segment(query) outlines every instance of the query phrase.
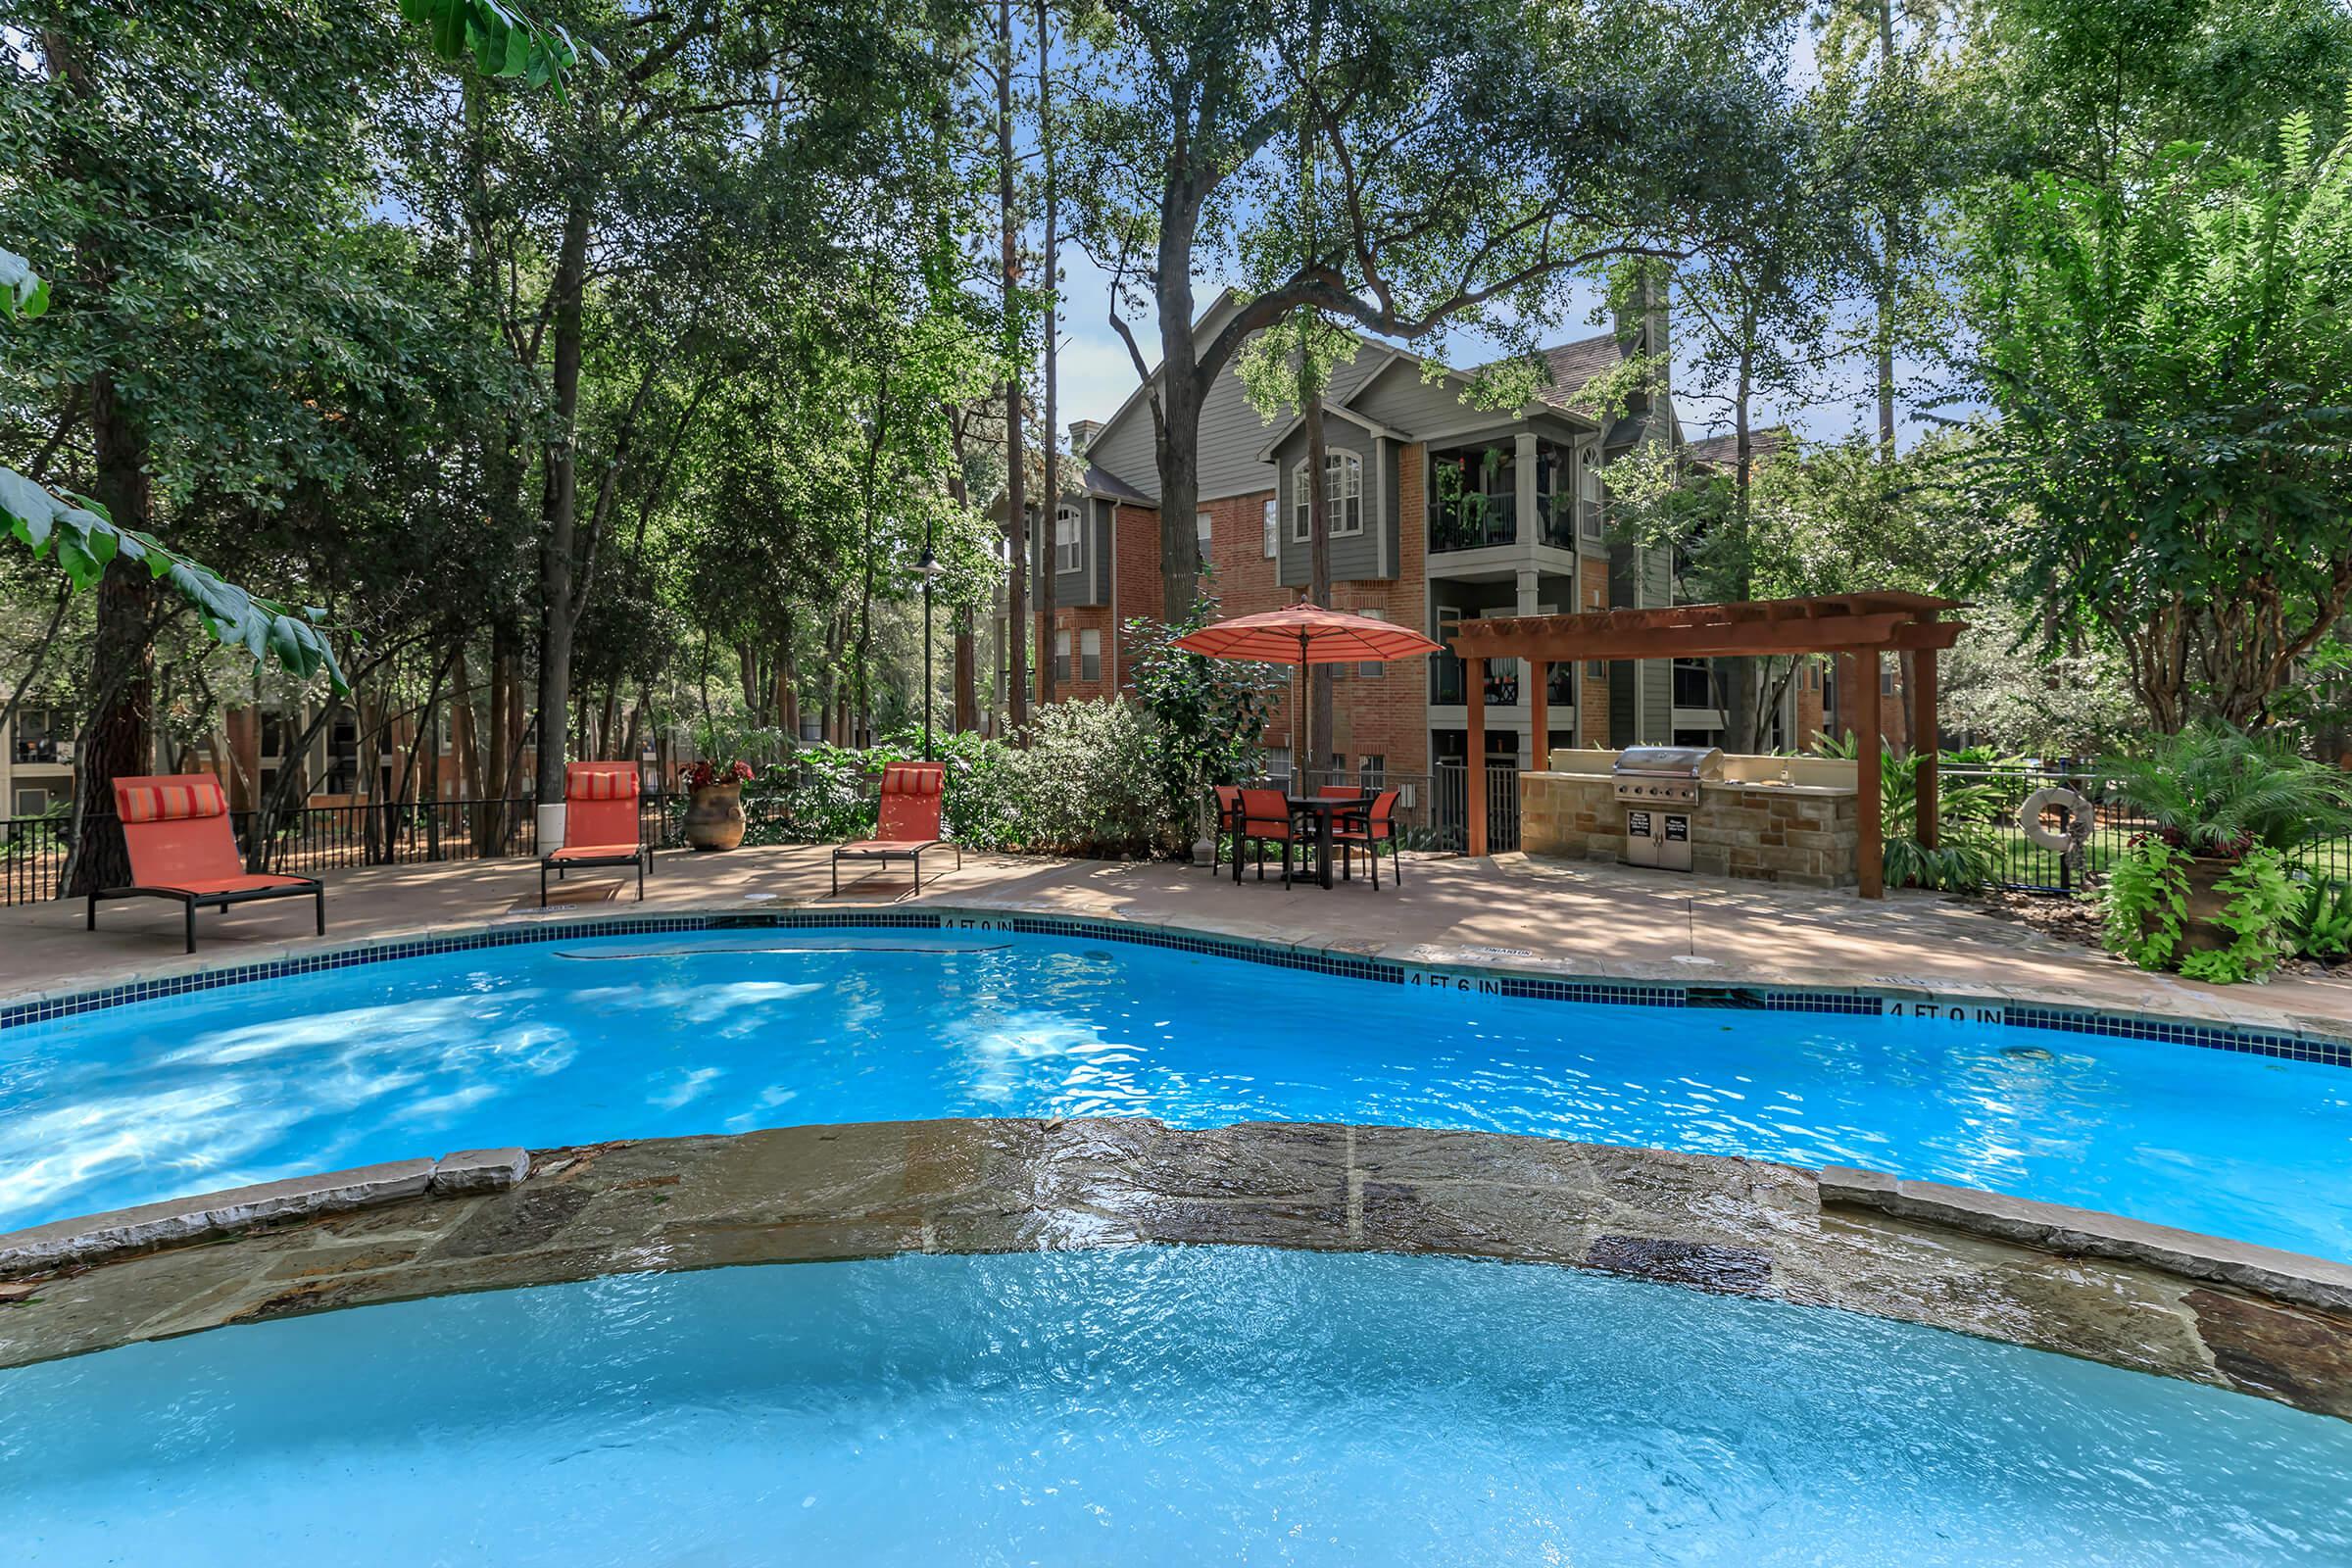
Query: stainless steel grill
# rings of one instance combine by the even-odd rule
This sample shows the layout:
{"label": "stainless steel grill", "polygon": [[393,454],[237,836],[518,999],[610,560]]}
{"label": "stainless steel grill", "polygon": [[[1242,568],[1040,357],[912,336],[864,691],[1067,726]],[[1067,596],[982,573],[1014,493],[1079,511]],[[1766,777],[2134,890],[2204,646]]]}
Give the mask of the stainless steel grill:
{"label": "stainless steel grill", "polygon": [[1612,771],[1615,798],[1620,802],[1695,804],[1698,800],[1700,783],[1720,781],[1723,774],[1723,754],[1720,748],[1645,746],[1628,748],[1621,752]]}

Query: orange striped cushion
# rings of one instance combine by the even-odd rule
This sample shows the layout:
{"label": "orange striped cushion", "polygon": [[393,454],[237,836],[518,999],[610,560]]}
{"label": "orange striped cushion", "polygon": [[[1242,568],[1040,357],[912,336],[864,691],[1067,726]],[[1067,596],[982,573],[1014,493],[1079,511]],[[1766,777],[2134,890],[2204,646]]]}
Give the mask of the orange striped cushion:
{"label": "orange striped cushion", "polygon": [[944,765],[898,763],[887,766],[881,788],[881,794],[924,796],[940,793],[944,782]]}
{"label": "orange striped cushion", "polygon": [[218,816],[227,813],[226,798],[218,783],[206,782],[193,785],[137,785],[118,788],[118,805],[122,820],[133,823]]}
{"label": "orange striped cushion", "polygon": [[618,769],[574,765],[567,769],[566,798],[570,800],[597,801],[635,799],[639,792],[639,779],[635,768]]}

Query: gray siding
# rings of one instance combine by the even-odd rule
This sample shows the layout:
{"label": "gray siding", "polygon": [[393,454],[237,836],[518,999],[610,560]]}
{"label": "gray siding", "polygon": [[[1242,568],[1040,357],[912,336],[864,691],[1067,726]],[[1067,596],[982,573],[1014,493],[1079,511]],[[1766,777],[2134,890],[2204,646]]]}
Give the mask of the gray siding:
{"label": "gray siding", "polygon": [[[1336,536],[1331,540],[1332,578],[1336,582],[1387,580],[1396,574],[1394,551],[1384,546],[1378,526],[1378,459],[1372,434],[1343,419],[1331,419],[1327,426],[1327,446],[1354,453],[1364,464],[1364,528],[1359,534]],[[1298,497],[1296,467],[1303,459],[1306,436],[1302,427],[1288,436],[1277,452],[1279,566],[1278,581],[1285,586],[1305,586],[1311,577],[1310,543],[1294,539],[1294,510]]]}
{"label": "gray siding", "polygon": [[1160,494],[1150,408],[1140,401],[1125,418],[1113,422],[1096,434],[1089,448],[1089,460],[1154,501]]}
{"label": "gray siding", "polygon": [[1497,427],[1517,423],[1515,410],[1483,411],[1463,403],[1459,386],[1446,379],[1427,384],[1415,365],[1400,362],[1379,375],[1370,389],[1350,405],[1377,421],[1416,436],[1428,429],[1446,429],[1490,416]]}
{"label": "gray siding", "polygon": [[[1082,534],[1086,548],[1078,570],[1055,570],[1053,576],[1055,608],[1093,608],[1108,604],[1110,561],[1109,550],[1108,503],[1091,498],[1071,496],[1065,502],[1080,506],[1083,514]],[[1032,524],[1032,579],[1040,577],[1056,559],[1051,525]]]}
{"label": "gray siding", "polygon": [[[1279,428],[1293,417],[1289,413],[1268,420],[1251,406],[1230,363],[1214,380],[1203,402],[1200,427],[1199,496],[1207,500],[1273,489],[1274,471],[1256,457]],[[1089,451],[1093,461],[1155,502],[1161,494],[1148,402],[1139,399],[1130,411],[1098,433]],[[1335,368],[1327,394],[1328,401],[1344,401],[1385,358],[1387,350],[1367,342],[1351,363]]]}

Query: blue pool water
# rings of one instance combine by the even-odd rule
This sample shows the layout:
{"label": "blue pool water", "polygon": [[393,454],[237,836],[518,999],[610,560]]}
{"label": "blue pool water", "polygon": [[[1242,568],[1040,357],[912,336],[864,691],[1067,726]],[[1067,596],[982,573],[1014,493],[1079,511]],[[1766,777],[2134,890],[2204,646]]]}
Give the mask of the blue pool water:
{"label": "blue pool water", "polygon": [[0,1533],[11,1564],[170,1564],[173,1568],[857,1564],[1432,1564],[1987,1565],[2341,1563],[2352,1559],[2352,1426],[2248,1397],[1901,1324],[1540,1267],[1449,1259],[1144,1250],[733,1269],[444,1298],[238,1328],[0,1374]]}
{"label": "blue pool water", "polygon": [[2096,1208],[2338,1258],[2352,1258],[2352,1072],[2179,1045],[1931,1020],[1560,1004],[1411,988],[1131,945],[990,934],[783,932],[615,937],[443,955],[220,990],[0,1032],[0,1228],[297,1173],[481,1146],[546,1145],[791,1124],[963,1115],[1151,1115],[1193,1127],[1251,1119],[1329,1119],[1483,1129],[1884,1169]]}

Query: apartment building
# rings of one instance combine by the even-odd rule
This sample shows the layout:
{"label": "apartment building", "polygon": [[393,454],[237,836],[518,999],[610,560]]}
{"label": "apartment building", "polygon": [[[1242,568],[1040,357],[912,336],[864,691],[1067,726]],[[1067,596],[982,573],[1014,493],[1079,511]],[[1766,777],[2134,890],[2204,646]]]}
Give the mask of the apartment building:
{"label": "apartment building", "polygon": [[[1616,411],[1602,409],[1593,383],[1635,355],[1665,357],[1670,346],[1663,292],[1610,331],[1545,350],[1550,380],[1521,407],[1487,410],[1470,401],[1471,376],[1370,339],[1333,374],[1323,402],[1334,607],[1416,626],[1443,643],[1460,618],[1653,607],[1675,602],[1675,567],[1668,552],[1609,540],[1602,467],[1642,442],[1684,443],[1669,385],[1630,395]],[[1057,695],[1070,699],[1105,696],[1130,686],[1126,619],[1160,613],[1158,487],[1150,410],[1142,388],[1107,422],[1072,426],[1075,480],[1057,500],[1053,528],[1038,527],[1033,571],[1054,573],[1055,610],[1036,645],[1055,662]],[[1213,383],[1202,408],[1198,532],[1224,614],[1248,613],[1292,603],[1310,579],[1304,421],[1259,416],[1230,367]],[[1377,775],[1410,775],[1468,760],[1463,664],[1448,652],[1420,662],[1337,668],[1332,757],[1310,764]],[[1544,672],[1550,748],[1717,741],[1725,722],[1705,660],[1553,664]],[[1485,677],[1488,761],[1534,766],[1539,743],[1529,730],[1528,670],[1502,665]],[[1264,734],[1270,771],[1288,771],[1295,740],[1287,705]],[[1204,314],[1199,336],[1206,342],[1238,306],[1227,294]],[[1793,689],[1786,727],[1797,729]]]}

